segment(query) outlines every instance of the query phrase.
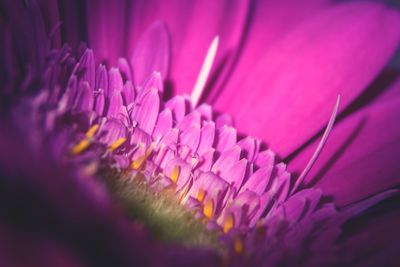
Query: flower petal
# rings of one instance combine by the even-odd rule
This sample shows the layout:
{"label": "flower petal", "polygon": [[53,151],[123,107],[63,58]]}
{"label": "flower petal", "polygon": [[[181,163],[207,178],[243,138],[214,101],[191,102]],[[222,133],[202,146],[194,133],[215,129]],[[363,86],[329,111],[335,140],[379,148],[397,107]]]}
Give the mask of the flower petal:
{"label": "flower petal", "polygon": [[[349,117],[335,127],[332,132],[332,138],[328,140],[327,144],[315,166],[306,179],[306,184],[314,184],[322,189],[325,194],[332,195],[337,205],[344,205],[399,184],[398,174],[400,170],[398,162],[400,128],[396,123],[400,116],[400,99],[396,98],[391,101],[379,101]],[[313,144],[303,152],[290,163],[290,169],[295,170],[304,164],[314,148]]]}
{"label": "flower petal", "polygon": [[[233,92],[224,91],[216,103],[218,108],[233,114],[239,130],[261,138],[270,144],[271,148],[285,156],[321,129],[326,122],[337,95],[341,94],[342,108],[346,106],[367,86],[383,67],[395,50],[400,39],[400,17],[398,13],[378,4],[366,3],[347,3],[335,6],[302,24],[275,45],[268,51],[245,83],[240,85],[241,90]],[[260,94],[265,100],[260,102]]]}

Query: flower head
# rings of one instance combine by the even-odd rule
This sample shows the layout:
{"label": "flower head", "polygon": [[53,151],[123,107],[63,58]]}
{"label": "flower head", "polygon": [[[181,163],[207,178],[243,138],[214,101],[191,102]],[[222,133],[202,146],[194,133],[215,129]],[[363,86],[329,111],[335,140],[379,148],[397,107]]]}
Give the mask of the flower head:
{"label": "flower head", "polygon": [[[210,257],[208,264],[221,263],[235,265],[314,265],[347,263],[354,259],[341,259],[332,247],[346,248],[347,243],[336,245],[341,236],[341,227],[355,219],[375,204],[398,193],[397,189],[377,190],[373,196],[362,201],[358,198],[348,206],[340,207],[331,199],[327,199],[323,191],[307,184],[312,168],[321,152],[339,112],[339,97],[333,111],[325,103],[333,104],[336,94],[340,93],[342,105],[347,106],[380,69],[393,52],[400,38],[398,30],[383,31],[385,41],[381,47],[372,45],[368,55],[358,51],[358,46],[370,40],[370,32],[382,33],[375,27],[399,21],[398,14],[376,4],[344,4],[323,9],[313,19],[307,20],[269,49],[266,58],[275,64],[268,65],[262,61],[238,86],[235,74],[220,95],[208,91],[211,87],[224,88],[224,77],[236,70],[220,71],[214,69],[221,61],[220,51],[225,52],[230,45],[228,36],[235,36],[235,30],[228,30],[210,42],[204,54],[193,56],[195,68],[184,71],[184,59],[174,64],[173,46],[177,32],[162,22],[154,22],[137,41],[131,58],[120,57],[124,50],[116,49],[103,34],[95,29],[89,33],[91,49],[82,44],[77,53],[67,45],[41,50],[33,59],[23,57],[24,62],[37,64],[37,69],[25,71],[23,82],[7,74],[7,89],[19,88],[24,97],[8,91],[3,95],[16,101],[5,109],[17,132],[30,131],[24,145],[41,157],[44,150],[60,168],[57,173],[68,167],[72,170],[72,180],[89,180],[88,191],[99,194],[110,211],[114,208],[107,191],[120,203],[133,225],[144,224],[153,236],[164,242],[183,245],[161,253],[151,241],[142,238],[161,258],[173,263],[178,257],[182,265],[188,262],[179,258],[184,254],[198,259],[204,254]],[[330,111],[331,117],[317,148],[307,158],[300,175],[292,175],[272,148],[278,147],[279,154],[290,157],[289,153],[326,123]],[[173,86],[178,92],[193,69],[197,69],[197,78],[188,79],[193,82],[191,94],[179,94],[169,97],[168,76],[179,86]],[[40,42],[45,38],[38,6],[33,1],[28,8],[37,24],[35,38]],[[216,107],[231,114],[242,132],[254,134],[264,139],[239,134],[228,113],[216,113],[210,105],[203,103],[204,99],[212,101]],[[292,91],[306,88],[305,96],[317,95],[312,105],[305,105],[305,101]],[[349,78],[344,75],[332,75],[334,69],[347,74],[357,67],[362,68],[362,75]],[[244,8],[236,3],[231,6],[240,18]],[[313,45],[331,49],[332,55],[313,49]],[[98,21],[96,12],[89,12],[89,24]],[[124,248],[131,246],[118,236],[116,243]],[[348,54],[357,55],[354,65],[348,65]],[[117,10],[113,15],[120,14],[122,6],[104,4]],[[127,222],[119,214],[115,220],[123,225]],[[193,51],[192,43],[188,47],[181,47],[181,51]],[[269,97],[271,102],[257,101],[258,97]],[[328,29],[326,35],[318,35],[321,27]],[[302,46],[303,58],[294,56]],[[94,215],[98,220],[107,221],[108,217]],[[260,86],[267,86],[270,90],[261,93]],[[357,38],[348,44],[349,39],[361,31]],[[127,230],[128,235],[134,237],[137,233]],[[379,18],[379,24],[371,23],[374,18]],[[148,264],[159,263],[146,258]],[[119,23],[115,17],[110,24]],[[292,64],[285,65],[288,57]],[[111,232],[118,228],[114,223]],[[321,90],[328,85],[331,90]],[[313,119],[306,119],[313,112]],[[264,142],[272,144],[270,149]],[[91,204],[96,198],[87,200]],[[312,129],[303,133],[306,127]]]}

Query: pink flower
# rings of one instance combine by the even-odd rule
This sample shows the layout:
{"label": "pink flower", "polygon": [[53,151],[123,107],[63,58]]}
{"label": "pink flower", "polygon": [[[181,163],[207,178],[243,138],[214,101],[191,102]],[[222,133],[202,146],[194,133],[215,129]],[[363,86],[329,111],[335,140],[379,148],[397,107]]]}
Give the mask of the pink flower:
{"label": "pink flower", "polygon": [[[21,56],[32,68],[25,74],[23,82],[8,78],[20,74],[12,68],[5,80],[6,88],[17,88],[22,91],[34,88],[35,77],[40,80],[39,94],[18,107],[32,111],[32,126],[49,133],[58,132],[60,119],[70,118],[73,129],[62,151],[71,155],[79,168],[91,166],[88,162],[126,172],[133,177],[141,177],[154,192],[173,191],[179,201],[206,221],[208,228],[221,234],[232,251],[230,264],[237,255],[239,264],[292,265],[302,259],[304,264],[349,263],[353,258],[339,257],[331,251],[333,247],[363,251],[363,247],[346,240],[338,245],[342,225],[356,221],[366,210],[382,200],[397,194],[397,159],[399,128],[394,122],[399,114],[398,83],[386,90],[365,89],[381,71],[396,50],[400,37],[400,18],[397,12],[378,4],[366,3],[333,4],[322,1],[308,1],[293,7],[294,1],[266,2],[231,1],[221,2],[205,1],[193,3],[179,2],[104,2],[100,3],[59,2],[41,6],[46,19],[53,26],[58,19],[52,11],[58,10],[66,25],[52,36],[53,46],[65,41],[75,45],[83,38],[93,50],[83,49],[77,63],[67,47],[49,53],[47,63],[43,59],[46,51],[40,43],[45,35],[41,29],[40,16],[31,15],[38,31],[25,37],[37,40],[37,54]],[[339,111],[335,108],[317,152],[314,143],[326,124],[338,94],[342,97]],[[337,114],[339,120],[321,154],[319,154]],[[231,115],[239,132],[259,138],[239,137],[227,114]],[[292,176],[280,158],[294,171],[306,170],[298,177]],[[210,103],[214,109],[224,113],[215,117],[210,106],[202,102]],[[13,66],[13,56],[5,60],[5,66]],[[172,91],[177,95],[165,101]],[[322,195],[332,197],[333,202],[324,199]],[[86,21],[84,29],[78,21]],[[43,119],[36,124],[36,115]],[[106,67],[99,62],[118,67]],[[369,99],[371,91],[377,96]],[[316,165],[310,169],[319,155]],[[239,257],[243,254],[252,258]]]}

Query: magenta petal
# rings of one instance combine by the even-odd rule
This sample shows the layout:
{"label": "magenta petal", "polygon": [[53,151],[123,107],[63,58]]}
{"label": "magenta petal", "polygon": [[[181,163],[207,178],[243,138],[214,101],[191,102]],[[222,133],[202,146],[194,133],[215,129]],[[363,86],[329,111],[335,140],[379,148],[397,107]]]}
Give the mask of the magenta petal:
{"label": "magenta petal", "polygon": [[158,116],[156,126],[154,130],[153,135],[154,139],[156,140],[161,137],[165,136],[168,131],[172,128],[173,124],[172,114],[171,110],[167,108],[168,109],[164,109]]}
{"label": "magenta petal", "polygon": [[236,145],[237,137],[237,133],[235,128],[228,126],[223,126],[222,128],[218,129],[218,136],[216,140],[216,149],[221,152],[225,151],[231,148],[235,145]]}
{"label": "magenta petal", "polygon": [[[397,123],[400,116],[400,99],[396,98],[391,101],[378,102],[348,118],[334,127],[332,134],[315,167],[309,174],[306,180],[306,184],[311,182],[322,189],[325,194],[332,195],[337,205],[345,205],[399,184],[398,174],[400,170],[398,159],[400,148],[400,128]],[[292,170],[297,170],[304,165],[315,148],[313,144],[290,164]]]}
{"label": "magenta petal", "polygon": [[128,62],[125,58],[121,58],[119,59],[117,64],[118,68],[123,76],[125,80],[131,81],[133,80],[132,73],[130,66]]}
{"label": "magenta petal", "polygon": [[182,146],[186,146],[190,148],[192,154],[196,154],[195,153],[197,150],[200,140],[200,129],[199,125],[194,124],[186,130],[181,133],[180,137],[180,141]]}
{"label": "magenta petal", "polygon": [[79,91],[78,95],[76,99],[75,108],[79,110],[80,111],[92,111],[94,103],[93,89],[90,87],[89,83],[85,81],[85,82],[80,83],[79,87]]}
{"label": "magenta petal", "polygon": [[239,161],[240,157],[240,151],[241,151],[239,146],[235,145],[234,147],[228,150],[224,151],[214,164],[212,168],[212,172],[218,173],[229,168],[234,164]]}
{"label": "magenta petal", "polygon": [[116,120],[112,119],[106,121],[104,125],[101,127],[99,135],[99,141],[101,142],[109,145],[113,143],[117,140],[122,137],[126,137],[126,127]]}
{"label": "magenta petal", "polygon": [[108,90],[108,74],[105,66],[103,65],[99,65],[96,71],[95,86],[95,88],[96,90],[101,89],[109,91]]}
{"label": "magenta petal", "polygon": [[249,190],[250,190],[256,193],[261,196],[264,193],[267,186],[270,180],[271,175],[272,171],[273,165],[271,165],[266,167],[262,167],[259,169],[252,175],[249,178],[245,183],[240,190],[242,191]]}
{"label": "magenta petal", "polygon": [[[115,65],[119,57],[124,55],[124,50],[126,43],[126,18],[128,3],[122,0],[111,1],[101,0],[94,4],[90,1],[86,1],[86,6],[88,30],[88,44],[98,56],[98,60],[102,62],[106,60],[111,65]],[[78,32],[78,27],[73,28]],[[69,7],[71,1],[67,2]],[[73,14],[69,16],[76,18]]]}
{"label": "magenta petal", "polygon": [[155,22],[143,35],[139,41],[131,58],[131,62],[134,72],[134,80],[136,85],[142,85],[151,74],[155,71],[159,72],[164,80],[168,74],[170,55],[169,39],[168,32],[164,24],[160,22]]}
{"label": "magenta petal", "polygon": [[119,92],[122,91],[123,86],[123,82],[122,77],[120,71],[116,68],[111,68],[109,72],[109,83],[108,89],[106,92],[106,96],[112,96],[116,90],[117,91]]}
{"label": "magenta petal", "polygon": [[139,105],[134,108],[132,112],[131,117],[132,121],[136,121],[141,129],[150,134],[153,132],[158,115],[160,103],[160,101],[157,89],[153,88],[143,97],[143,99]]}
{"label": "magenta petal", "polygon": [[221,169],[220,176],[226,181],[230,184],[232,185],[233,190],[234,194],[236,194],[241,186],[245,175],[246,174],[247,160],[243,159],[237,162],[229,168],[224,169],[224,168]]}
{"label": "magenta petal", "polygon": [[[346,106],[369,84],[382,68],[396,49],[400,39],[400,16],[396,12],[377,4],[365,3],[347,3],[332,7],[313,18],[301,24],[285,38],[275,44],[265,55],[245,82],[233,87],[235,91],[224,90],[216,103],[219,110],[224,110],[233,115],[239,130],[261,138],[270,144],[272,149],[285,156],[308,139],[325,125],[338,94],[342,95],[341,108]],[[259,101],[262,94],[264,101]]]}
{"label": "magenta petal", "polygon": [[184,117],[186,113],[186,101],[183,96],[179,95],[177,95],[166,102],[165,107],[171,109],[174,119],[177,123],[177,124],[181,122]]}
{"label": "magenta petal", "polygon": [[181,131],[184,131],[188,129],[193,125],[200,125],[201,121],[201,114],[196,111],[194,111],[185,116],[179,124],[178,127]]}
{"label": "magenta petal", "polygon": [[115,91],[109,99],[109,104],[107,113],[107,117],[113,117],[119,114],[120,111],[123,104],[123,100],[120,92],[119,91]]}
{"label": "magenta petal", "polygon": [[213,142],[214,144],[215,132],[215,124],[212,122],[207,122],[201,129],[201,137],[199,146],[198,150],[198,154],[201,155],[202,155],[207,151],[212,148]]}
{"label": "magenta petal", "polygon": [[135,98],[135,91],[133,86],[131,82],[132,81],[127,81],[123,87],[122,92],[122,94],[125,106],[129,106],[130,104],[134,102]]}
{"label": "magenta petal", "polygon": [[105,105],[105,100],[104,91],[103,89],[99,89],[95,94],[94,110],[99,116],[103,116]]}
{"label": "magenta petal", "polygon": [[89,49],[86,49],[79,62],[79,65],[83,72],[82,80],[83,78],[83,80],[88,82],[91,87],[95,86],[95,63],[94,58],[93,51]]}

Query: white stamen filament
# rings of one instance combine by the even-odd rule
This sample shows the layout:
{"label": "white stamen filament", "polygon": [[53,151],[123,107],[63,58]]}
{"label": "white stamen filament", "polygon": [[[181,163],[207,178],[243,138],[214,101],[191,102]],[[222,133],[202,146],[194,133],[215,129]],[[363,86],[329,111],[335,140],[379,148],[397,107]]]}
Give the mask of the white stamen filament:
{"label": "white stamen filament", "polygon": [[300,175],[291,191],[291,195],[293,194],[309,172],[316,161],[322,150],[326,142],[331,131],[336,118],[338,109],[339,107],[340,99],[340,95],[338,95],[336,103],[333,110],[329,121],[321,140],[319,143],[317,148],[308,163],[303,171]]}
{"label": "white stamen filament", "polygon": [[192,107],[196,107],[199,101],[202,94],[209,75],[212,67],[213,62],[215,58],[218,46],[219,41],[219,37],[217,35],[213,40],[208,50],[204,61],[196,82],[194,87],[192,91],[191,97]]}

